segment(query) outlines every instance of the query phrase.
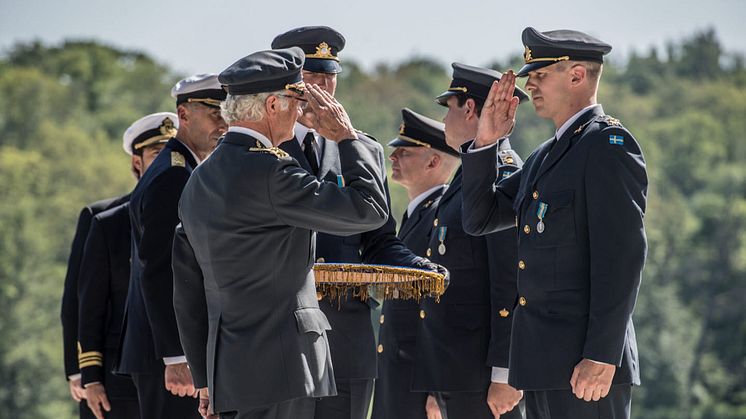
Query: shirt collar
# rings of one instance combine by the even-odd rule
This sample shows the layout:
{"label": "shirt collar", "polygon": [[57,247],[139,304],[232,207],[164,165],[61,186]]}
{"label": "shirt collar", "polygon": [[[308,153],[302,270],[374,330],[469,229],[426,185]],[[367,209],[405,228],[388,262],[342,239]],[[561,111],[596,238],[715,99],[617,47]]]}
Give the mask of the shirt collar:
{"label": "shirt collar", "polygon": [[438,190],[438,189],[447,187],[447,184],[440,184],[442,185],[437,185],[420,194],[411,201],[410,202],[407,207],[407,215],[408,217],[412,215],[412,213],[421,202],[431,194]]}
{"label": "shirt collar", "polygon": [[181,141],[177,138],[174,138],[180,143],[190,152],[197,164],[198,165],[202,163],[202,160],[198,158],[198,156],[192,151],[190,147],[188,147],[185,143]]}
{"label": "shirt collar", "polygon": [[577,121],[578,118],[588,111],[597,107],[600,108],[602,104],[594,104],[580,110],[569,119],[555,132],[555,137],[558,141],[566,131],[573,123]]}
{"label": "shirt collar", "polygon": [[297,122],[296,121],[294,132],[296,139],[302,148],[304,138],[309,131],[313,132],[314,136],[314,141],[318,149],[319,143],[319,136],[317,132]]}
{"label": "shirt collar", "polygon": [[234,132],[251,136],[261,142],[264,146],[268,148],[272,148],[273,146],[270,140],[264,135],[252,129],[244,127],[234,126],[230,126],[227,132]]}

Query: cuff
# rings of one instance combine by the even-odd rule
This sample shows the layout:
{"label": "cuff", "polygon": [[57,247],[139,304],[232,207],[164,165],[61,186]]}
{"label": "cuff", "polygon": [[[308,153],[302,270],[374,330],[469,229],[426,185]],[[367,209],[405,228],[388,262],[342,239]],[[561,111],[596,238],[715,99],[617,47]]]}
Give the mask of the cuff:
{"label": "cuff", "polygon": [[503,138],[499,139],[494,143],[493,144],[477,148],[475,148],[475,143],[473,140],[467,150],[467,153],[478,152],[486,150],[496,146],[502,139]]}
{"label": "cuff", "polygon": [[166,357],[162,358],[165,365],[171,365],[185,363],[187,362],[186,357],[182,355],[183,356]]}
{"label": "cuff", "polygon": [[587,360],[597,364],[604,365],[612,365],[614,364],[604,363],[606,362],[597,361],[590,359],[586,358]]}
{"label": "cuff", "polygon": [[84,386],[84,388],[87,388],[92,385],[97,384],[102,384],[102,383],[98,381],[93,381],[95,382],[86,383]]}
{"label": "cuff", "polygon": [[70,375],[69,374],[68,379],[69,381],[78,380],[82,379],[81,378],[81,373],[78,373]]}
{"label": "cuff", "polygon": [[508,383],[509,369],[507,368],[496,367],[492,367],[491,376],[491,382],[495,383],[506,384]]}

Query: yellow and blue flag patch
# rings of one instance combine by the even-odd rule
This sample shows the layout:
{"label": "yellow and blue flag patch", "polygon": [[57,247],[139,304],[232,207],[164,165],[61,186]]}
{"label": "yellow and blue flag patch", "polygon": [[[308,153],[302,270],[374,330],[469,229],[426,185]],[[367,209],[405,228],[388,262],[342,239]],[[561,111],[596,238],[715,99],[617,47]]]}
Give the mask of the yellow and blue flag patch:
{"label": "yellow and blue flag patch", "polygon": [[624,145],[624,137],[619,135],[610,135],[609,138],[609,144],[616,145]]}

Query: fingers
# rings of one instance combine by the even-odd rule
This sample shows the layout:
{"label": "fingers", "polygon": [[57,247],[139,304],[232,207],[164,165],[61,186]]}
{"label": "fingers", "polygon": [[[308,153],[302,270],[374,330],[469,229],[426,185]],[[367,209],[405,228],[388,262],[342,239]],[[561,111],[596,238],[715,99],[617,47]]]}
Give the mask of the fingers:
{"label": "fingers", "polygon": [[496,405],[492,402],[488,401],[487,403],[490,410],[492,414],[495,419],[499,419],[500,415],[499,411]]}
{"label": "fingers", "polygon": [[576,366],[573,371],[573,373],[571,377],[570,383],[572,391],[575,392],[575,389],[577,385],[577,383],[579,372],[578,366]]}
{"label": "fingers", "polygon": [[501,87],[498,82],[499,81],[494,81],[491,87],[490,88],[487,98],[486,98],[484,107],[491,106],[493,106],[495,101],[496,101],[499,94],[498,93]]}
{"label": "fingers", "polygon": [[201,416],[203,417],[207,417],[209,413],[209,399],[205,398],[200,398],[199,403],[198,411]]}

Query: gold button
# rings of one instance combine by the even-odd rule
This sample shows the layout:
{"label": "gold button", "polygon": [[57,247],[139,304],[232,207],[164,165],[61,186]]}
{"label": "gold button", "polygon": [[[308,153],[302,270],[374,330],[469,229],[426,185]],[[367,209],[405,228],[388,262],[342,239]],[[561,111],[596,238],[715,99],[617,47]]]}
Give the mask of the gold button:
{"label": "gold button", "polygon": [[519,262],[518,266],[521,270],[525,269],[526,265],[524,261],[522,260],[520,261]]}
{"label": "gold button", "polygon": [[426,251],[426,256],[429,257],[432,255],[432,252],[430,248],[429,247]]}
{"label": "gold button", "polygon": [[316,262],[319,263],[325,263],[325,259],[323,257],[319,257],[321,258],[318,258]]}
{"label": "gold button", "polygon": [[436,228],[437,227],[439,222],[438,218],[435,218],[433,222],[433,224]]}
{"label": "gold button", "polygon": [[503,309],[499,311],[499,315],[504,318],[508,317],[509,313],[509,311],[507,309],[503,308]]}
{"label": "gold button", "polygon": [[531,229],[529,225],[525,225],[523,230],[525,234],[529,234],[531,230]]}
{"label": "gold button", "polygon": [[377,348],[377,352],[380,353],[382,353],[384,349],[382,344],[379,344]]}
{"label": "gold button", "polygon": [[421,319],[425,319],[426,315],[426,312],[423,310],[421,310],[419,314]]}
{"label": "gold button", "polygon": [[527,303],[527,301],[525,297],[521,296],[519,299],[519,303],[521,306],[525,306]]}
{"label": "gold button", "polygon": [[383,313],[380,317],[380,324],[384,324],[384,316]]}
{"label": "gold button", "polygon": [[532,195],[533,199],[536,200],[538,199],[539,195],[538,191],[534,191]]}
{"label": "gold button", "polygon": [[323,298],[323,293],[321,292],[317,292],[316,295],[318,301],[321,301]]}

